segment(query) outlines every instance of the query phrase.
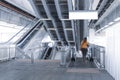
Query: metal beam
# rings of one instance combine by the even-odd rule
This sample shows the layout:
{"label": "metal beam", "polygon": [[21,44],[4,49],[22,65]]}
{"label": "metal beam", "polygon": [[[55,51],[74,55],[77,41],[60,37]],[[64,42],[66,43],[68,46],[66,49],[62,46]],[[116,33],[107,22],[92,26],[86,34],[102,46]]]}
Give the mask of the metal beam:
{"label": "metal beam", "polygon": [[29,13],[26,11],[16,6],[5,0],[0,0],[0,6],[2,6],[14,11],[22,15],[28,17],[26,18],[34,19],[35,17],[33,14]]}
{"label": "metal beam", "polygon": [[45,21],[42,22],[46,25],[45,26],[47,31],[51,38],[54,38],[51,34],[49,29],[48,28],[47,22]]}
{"label": "metal beam", "polygon": [[35,13],[37,18],[39,18],[40,17],[37,9],[34,1],[33,0],[29,0],[30,3]]}
{"label": "metal beam", "polygon": [[[58,39],[61,40],[60,36],[58,32],[57,26],[54,19],[53,18],[51,14],[47,4],[46,1],[47,0],[41,0],[46,13],[48,17],[48,18],[52,19],[52,21],[53,25],[56,30],[55,29]],[[63,43],[62,44],[63,46]]]}
{"label": "metal beam", "polygon": [[[72,0],[67,0],[68,4],[69,11],[73,10],[74,9],[74,6],[73,9],[72,8]],[[74,27],[74,23],[72,19],[71,22],[72,26],[73,38],[75,42],[75,33],[74,30],[75,32]]]}
{"label": "metal beam", "polygon": [[48,29],[48,26],[45,20],[48,20],[46,19],[42,19],[42,17],[39,13],[37,9],[34,1],[32,0],[30,0],[30,2],[38,18],[41,18],[39,19],[43,20],[43,22],[45,26],[47,31],[51,38],[53,38],[53,37]]}
{"label": "metal beam", "polygon": [[[62,15],[59,3],[59,0],[54,0],[55,2],[56,7],[59,18],[60,19],[64,18],[62,16]],[[65,30],[65,22],[61,20],[64,31],[65,35],[65,39],[67,40],[68,43],[68,38],[67,34]],[[69,45],[70,45],[70,44],[69,43]]]}
{"label": "metal beam", "polygon": [[46,0],[41,0],[46,13],[48,17],[48,18],[52,19],[52,16],[49,9],[47,5]]}
{"label": "metal beam", "polygon": [[[60,36],[58,32],[57,25],[56,26],[55,20],[52,20],[53,25],[56,30],[56,34],[57,34],[59,40],[61,40]],[[62,45],[65,45],[63,43],[62,41]]]}

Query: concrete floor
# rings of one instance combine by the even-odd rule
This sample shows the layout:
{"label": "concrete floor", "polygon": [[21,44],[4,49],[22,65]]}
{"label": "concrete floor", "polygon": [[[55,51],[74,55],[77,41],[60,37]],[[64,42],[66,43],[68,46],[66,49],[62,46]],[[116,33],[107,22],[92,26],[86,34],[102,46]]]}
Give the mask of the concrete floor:
{"label": "concrete floor", "polygon": [[78,68],[78,65],[76,69],[76,67],[70,67],[66,68],[62,67],[59,66],[59,62],[58,60],[50,61],[49,60],[45,61],[35,61],[35,63],[33,64],[30,63],[30,60],[14,60],[16,61],[12,61],[4,62],[0,63],[0,80],[114,80],[107,72],[103,70],[101,71],[95,68]]}
{"label": "concrete floor", "polygon": [[93,62],[87,61],[89,60],[83,61],[83,59],[81,58],[77,58],[74,63],[73,61],[69,64],[69,68],[97,68]]}

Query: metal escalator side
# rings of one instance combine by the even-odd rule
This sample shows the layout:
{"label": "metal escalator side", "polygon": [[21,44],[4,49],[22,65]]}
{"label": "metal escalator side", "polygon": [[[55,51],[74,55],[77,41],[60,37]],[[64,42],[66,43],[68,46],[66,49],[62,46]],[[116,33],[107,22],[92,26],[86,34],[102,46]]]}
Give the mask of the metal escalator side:
{"label": "metal escalator side", "polygon": [[41,58],[42,59],[50,59],[50,57],[52,49],[51,47],[47,47],[43,52]]}
{"label": "metal escalator side", "polygon": [[44,59],[50,59],[51,51],[52,53],[52,49],[51,46],[48,50],[46,55]]}
{"label": "metal escalator side", "polygon": [[49,48],[48,46],[47,48],[44,48],[46,49],[42,52],[41,59],[44,59],[44,56]]}
{"label": "metal escalator side", "polygon": [[43,52],[42,51],[41,59],[54,59],[55,56],[57,51],[55,46],[53,47],[49,47],[45,48]]}
{"label": "metal escalator side", "polygon": [[36,34],[43,24],[42,21],[41,23],[39,19],[36,24],[35,23],[34,27],[33,27],[27,32],[25,33],[27,34],[25,34],[17,41],[17,45],[21,48],[25,48],[23,47],[30,41],[32,37]]}
{"label": "metal escalator side", "polygon": [[34,26],[24,34],[21,38],[23,38],[17,41],[17,43],[20,43],[22,40],[23,39],[26,37],[24,36],[26,36],[36,27],[39,23],[39,21],[34,24],[36,25],[32,25]]}
{"label": "metal escalator side", "polygon": [[54,46],[51,53],[50,58],[50,59],[54,60],[56,55],[57,55],[58,51],[58,48],[55,46]]}
{"label": "metal escalator side", "polygon": [[52,60],[55,54],[55,46],[53,47],[52,48],[49,58],[50,59]]}

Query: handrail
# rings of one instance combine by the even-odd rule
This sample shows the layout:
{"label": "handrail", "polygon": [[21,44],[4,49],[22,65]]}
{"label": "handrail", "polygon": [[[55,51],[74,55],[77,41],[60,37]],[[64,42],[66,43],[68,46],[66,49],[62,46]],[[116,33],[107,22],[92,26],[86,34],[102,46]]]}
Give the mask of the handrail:
{"label": "handrail", "polygon": [[25,52],[18,47],[16,46],[17,51],[18,50],[23,54],[25,54]]}
{"label": "handrail", "polygon": [[[29,25],[32,23],[30,22],[17,33],[7,41],[3,43],[0,43],[1,44],[5,44],[9,42],[14,38],[21,32]],[[38,18],[34,18],[32,22],[33,22]]]}
{"label": "handrail", "polygon": [[[18,42],[21,41],[21,39],[20,37],[20,41],[19,39],[17,42],[17,44],[18,46],[22,44],[22,43],[23,42],[30,36],[36,28],[37,27],[32,27],[30,30],[33,28],[35,28],[29,33],[31,34],[27,35],[28,36],[24,38],[24,41],[23,39],[22,42],[20,42],[20,43]],[[42,24],[38,22],[40,22],[40,20],[37,20],[39,21],[35,23],[37,24],[33,25],[38,27],[38,25]],[[29,30],[28,29],[28,33],[27,31],[25,35],[28,34]],[[22,37],[23,37],[23,36],[22,35]]]}
{"label": "handrail", "polygon": [[71,48],[66,49],[68,50],[61,50],[62,54],[61,55],[61,61],[60,65],[63,66],[69,66],[67,64],[69,63],[70,59],[70,54]]}
{"label": "handrail", "polygon": [[[30,58],[30,57],[24,53],[26,52],[20,49],[20,48],[16,46],[16,50],[18,50],[21,54],[27,58],[31,59]],[[21,57],[19,55],[19,57],[15,56],[17,58]]]}
{"label": "handrail", "polygon": [[[16,36],[21,32],[25,30],[25,27],[26,29],[28,25],[29,26],[31,23],[30,21],[30,23],[21,30]],[[32,21],[33,22],[38,18],[36,18]],[[16,37],[14,36],[11,40]],[[30,30],[32,27],[31,25]],[[34,22],[33,25],[35,24]]]}
{"label": "handrail", "polygon": [[98,68],[104,68],[105,66],[105,47],[97,45],[92,44],[94,45],[92,46],[91,47],[91,56],[93,57],[94,61]]}
{"label": "handrail", "polygon": [[44,60],[50,47],[49,46],[45,52],[44,56],[43,57]]}
{"label": "handrail", "polygon": [[[14,53],[15,55],[15,50],[13,46],[6,46],[2,45],[4,46],[0,46],[0,52],[1,50],[0,55],[0,60],[3,61],[9,60],[15,58]],[[12,49],[12,50],[11,51],[11,49]]]}

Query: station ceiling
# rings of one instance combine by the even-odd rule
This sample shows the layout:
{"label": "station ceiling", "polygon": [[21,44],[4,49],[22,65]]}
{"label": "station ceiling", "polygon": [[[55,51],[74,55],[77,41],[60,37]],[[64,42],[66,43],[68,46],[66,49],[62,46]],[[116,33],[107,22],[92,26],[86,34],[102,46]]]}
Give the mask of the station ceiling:
{"label": "station ceiling", "polygon": [[[68,20],[69,18],[69,12],[71,9],[72,11],[74,7],[73,6],[72,0],[32,0],[34,4],[36,9],[37,9],[40,19],[44,21],[43,22],[47,30],[50,35],[51,38],[59,44],[62,45],[75,45],[76,40],[76,36],[74,35],[78,34],[76,33],[80,31],[77,30],[76,32],[75,27],[77,23],[77,21],[75,25],[75,22],[72,20]],[[83,6],[81,5],[79,6],[77,7],[80,7],[82,10]],[[81,32],[83,32],[83,28],[81,28]],[[80,25],[82,26],[84,25],[81,25],[82,23]],[[78,36],[80,36],[79,34]]]}

